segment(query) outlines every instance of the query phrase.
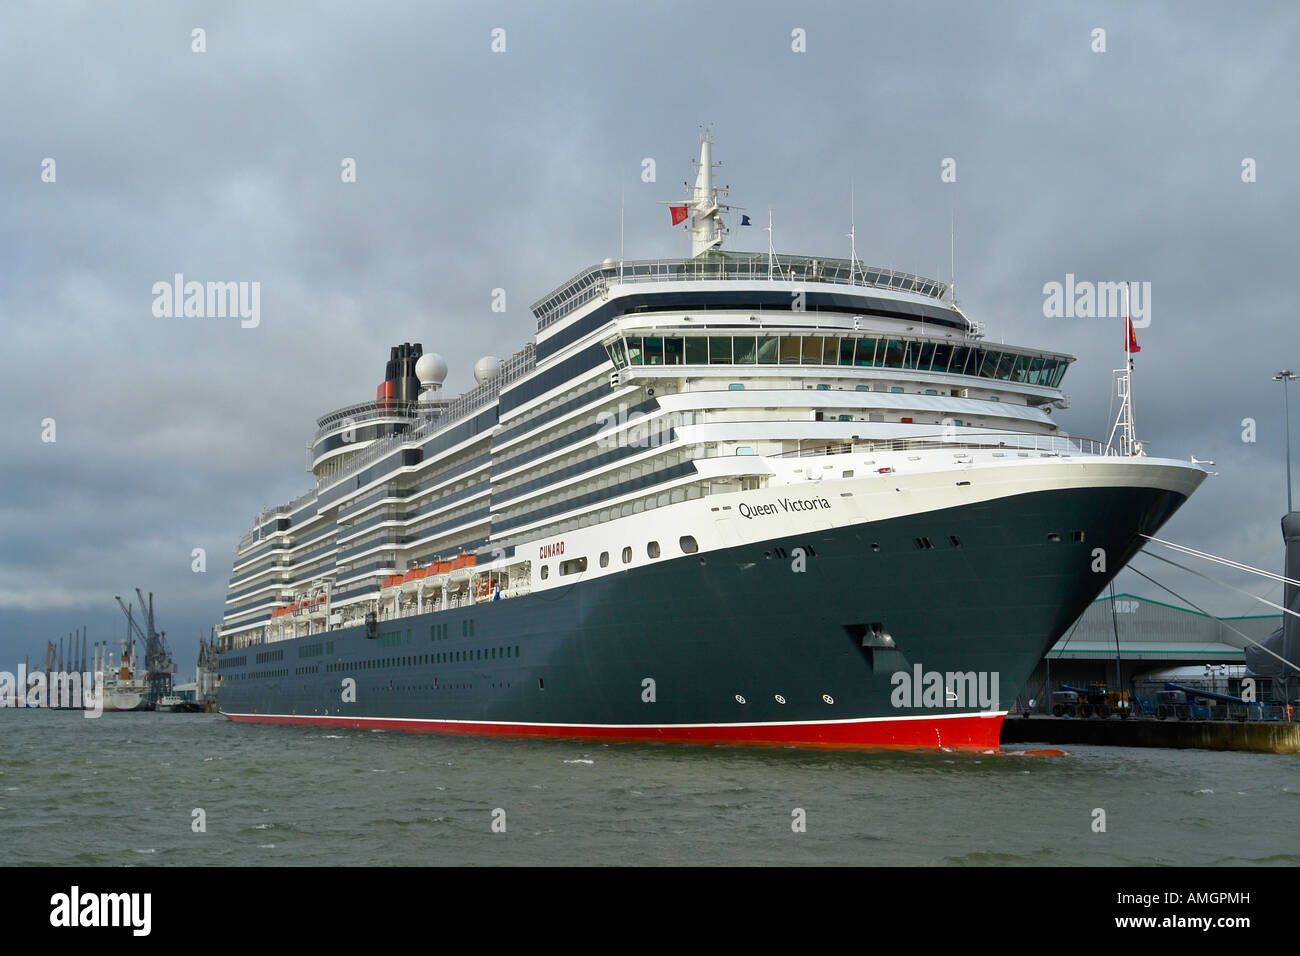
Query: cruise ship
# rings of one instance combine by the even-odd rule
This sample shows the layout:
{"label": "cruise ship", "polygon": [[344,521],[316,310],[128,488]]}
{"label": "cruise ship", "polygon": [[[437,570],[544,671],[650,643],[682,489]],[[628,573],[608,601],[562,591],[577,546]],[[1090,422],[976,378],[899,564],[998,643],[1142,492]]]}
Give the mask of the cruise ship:
{"label": "cruise ship", "polygon": [[308,451],[315,486],[300,498],[260,514],[238,545],[219,639],[220,711],[231,720],[504,736],[848,748],[996,749],[1002,720],[1038,660],[1139,548],[1188,498],[1208,473],[1196,463],[1153,457],[1132,440],[1117,446],[1066,436],[1051,413],[1069,406],[1061,384],[1073,357],[1044,349],[990,343],[941,281],[837,258],[773,253],[748,253],[724,249],[729,214],[705,134],[694,184],[671,214],[690,233],[690,258],[604,262],[587,268],[535,302],[536,338],[509,357],[477,362],[474,389],[445,396],[446,361],[415,343],[393,347],[375,398],[322,415]]}

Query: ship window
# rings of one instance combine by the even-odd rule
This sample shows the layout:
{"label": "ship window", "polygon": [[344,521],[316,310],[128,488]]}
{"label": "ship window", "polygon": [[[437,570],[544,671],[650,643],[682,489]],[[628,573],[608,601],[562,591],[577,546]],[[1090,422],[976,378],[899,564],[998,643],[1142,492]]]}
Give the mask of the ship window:
{"label": "ship window", "polygon": [[632,558],[632,549],[629,547],[625,547],[622,552],[622,561],[626,564],[631,562]]}
{"label": "ship window", "polygon": [[889,340],[880,344],[883,349],[883,359],[878,359],[876,363],[888,368],[902,368],[904,353],[904,343],[899,340]]}
{"label": "ship window", "polygon": [[685,359],[687,365],[706,365],[708,360],[708,340],[703,337],[686,337],[685,342]]}
{"label": "ship window", "polygon": [[687,554],[697,553],[698,549],[698,544],[695,538],[690,535],[685,535],[680,537],[679,542],[682,551]]}
{"label": "ship window", "polygon": [[801,355],[801,339],[797,336],[781,336],[780,345],[780,364],[799,364]]}
{"label": "ship window", "polygon": [[561,575],[567,575],[584,572],[587,568],[588,559],[584,556],[578,558],[570,559],[560,563],[559,569]]}
{"label": "ship window", "polygon": [[934,358],[934,343],[928,342],[913,346],[914,356],[919,348],[919,355],[916,359],[916,368],[923,370],[929,370],[933,364]]}
{"label": "ship window", "polygon": [[933,389],[925,389],[923,394],[930,395],[936,395],[938,394],[937,390]]}
{"label": "ship window", "polygon": [[1061,540],[1061,535],[1058,533],[1049,533],[1047,536],[1048,541],[1054,543],[1059,543]]}
{"label": "ship window", "polygon": [[836,365],[840,357],[841,339],[837,336],[824,339],[823,350],[823,364],[830,365]]}
{"label": "ship window", "polygon": [[949,364],[953,355],[953,347],[947,343],[936,343],[934,354],[931,361],[931,370],[935,371],[944,372],[948,371]]}
{"label": "ship window", "polygon": [[624,343],[622,339],[618,339],[611,345],[610,352],[615,365],[619,368],[625,367],[627,363],[626,350]]}
{"label": "ship window", "polygon": [[647,546],[647,553],[650,558],[658,558],[660,555],[660,544],[656,541],[650,541]]}
{"label": "ship window", "polygon": [[663,339],[664,359],[664,365],[678,365],[683,364],[683,338],[672,337]]}
{"label": "ship window", "polygon": [[733,391],[744,390],[745,387],[743,383],[730,383],[728,387],[728,391]]}
{"label": "ship window", "polygon": [[642,339],[639,337],[631,337],[627,339],[628,361],[631,366],[639,366],[643,365]]}
{"label": "ship window", "polygon": [[[847,337],[839,339],[838,362],[839,366],[852,366],[855,342],[854,338]],[[828,364],[831,357],[828,351]]]}
{"label": "ship window", "polygon": [[858,385],[855,387],[855,391],[862,392],[870,392],[872,388],[868,385]]}
{"label": "ship window", "polygon": [[900,386],[891,386],[888,390],[892,393],[901,393],[905,390]]}
{"label": "ship window", "polygon": [[549,566],[543,565],[541,569],[540,575],[542,580],[548,579],[549,575]]}
{"label": "ship window", "polygon": [[609,563],[609,552],[602,552],[599,559],[599,565],[603,568],[608,567]]}
{"label": "ship window", "polygon": [[662,338],[656,337],[645,337],[643,341],[644,355],[644,365],[657,366],[663,364],[663,342]]}
{"label": "ship window", "polygon": [[868,367],[875,364],[875,355],[877,351],[877,341],[873,338],[862,338],[857,342],[855,352],[854,365],[861,367]]}
{"label": "ship window", "polygon": [[752,446],[737,446],[735,449],[735,455],[739,456],[750,455],[754,455],[754,450]]}
{"label": "ship window", "polygon": [[754,336],[735,336],[734,341],[734,364],[756,364],[756,340]]}
{"label": "ship window", "polygon": [[758,364],[772,365],[777,364],[779,355],[779,341],[777,336],[758,336],[757,341],[757,354]]}
{"label": "ship window", "polygon": [[965,374],[965,366],[970,353],[970,349],[956,345],[952,350],[952,355],[949,363],[948,372],[956,374]]}
{"label": "ship window", "polygon": [[1072,534],[1072,538],[1074,542],[1079,543],[1084,541],[1086,536],[1084,531],[1074,531]]}
{"label": "ship window", "polygon": [[732,340],[730,336],[714,336],[709,338],[709,358],[710,364],[732,364]]}
{"label": "ship window", "polygon": [[1037,357],[1030,360],[1025,380],[1030,384],[1036,385],[1040,383],[1040,379],[1044,366],[1044,361],[1041,357]]}
{"label": "ship window", "polygon": [[802,355],[802,364],[807,364],[817,365],[822,363],[823,341],[820,337],[812,336],[803,336],[801,349]]}

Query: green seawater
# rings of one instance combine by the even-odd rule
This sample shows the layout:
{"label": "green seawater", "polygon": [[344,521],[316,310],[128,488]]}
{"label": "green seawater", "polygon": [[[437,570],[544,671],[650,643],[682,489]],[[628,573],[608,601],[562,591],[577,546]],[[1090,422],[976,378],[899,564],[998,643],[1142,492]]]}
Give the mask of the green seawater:
{"label": "green seawater", "polygon": [[[74,712],[0,710],[0,844],[5,864],[139,865],[602,865],[653,864],[1189,865],[1300,864],[1300,760],[1293,756],[1207,751],[1074,747],[1063,757],[942,753],[869,753],[459,738],[422,734],[237,724],[215,715],[107,714],[93,720]],[[1096,809],[1105,810],[1105,832],[1095,832]]]}

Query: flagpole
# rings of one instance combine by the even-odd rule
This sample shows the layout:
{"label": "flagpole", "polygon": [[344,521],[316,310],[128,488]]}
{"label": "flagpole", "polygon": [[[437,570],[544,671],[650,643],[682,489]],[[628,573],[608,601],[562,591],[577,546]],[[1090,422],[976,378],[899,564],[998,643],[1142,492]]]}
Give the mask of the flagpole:
{"label": "flagpole", "polygon": [[769,206],[769,225],[766,230],[769,234],[768,279],[773,280],[774,247],[773,242],[773,207]]}
{"label": "flagpole", "polygon": [[1133,382],[1134,362],[1131,348],[1133,337],[1130,304],[1130,283],[1126,280],[1126,313],[1125,346],[1128,375],[1128,418],[1129,444],[1131,452],[1136,452],[1136,432],[1133,399]]}
{"label": "flagpole", "polygon": [[620,248],[619,271],[619,279],[621,283],[623,276],[624,254],[624,223],[625,201],[625,184],[621,188],[620,215]]}

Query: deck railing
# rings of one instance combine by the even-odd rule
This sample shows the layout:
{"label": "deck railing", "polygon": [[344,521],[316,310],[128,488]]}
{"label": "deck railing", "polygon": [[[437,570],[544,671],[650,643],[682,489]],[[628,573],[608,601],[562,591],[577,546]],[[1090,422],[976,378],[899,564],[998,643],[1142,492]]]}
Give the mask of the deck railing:
{"label": "deck railing", "polygon": [[931,278],[879,267],[867,267],[847,259],[788,255],[744,254],[729,253],[721,256],[680,259],[632,260],[617,264],[592,266],[532,306],[540,331],[591,299],[605,288],[613,284],[714,280],[767,281],[802,281],[879,288],[913,293],[933,299],[942,299],[948,292],[947,285]]}

